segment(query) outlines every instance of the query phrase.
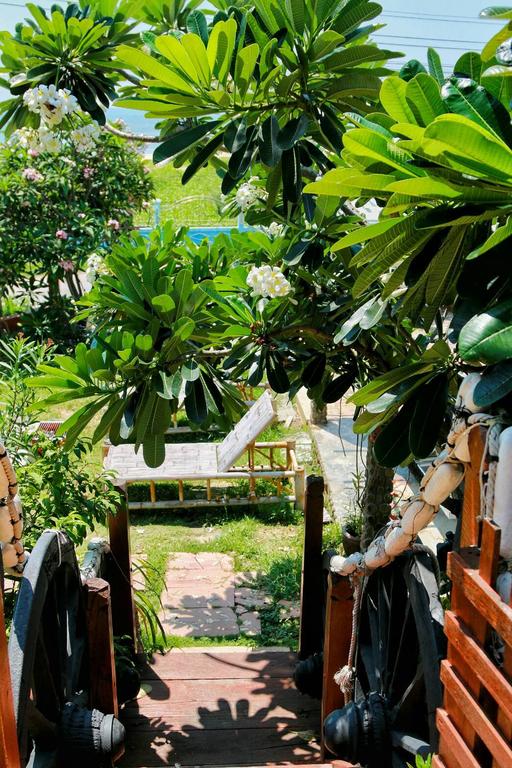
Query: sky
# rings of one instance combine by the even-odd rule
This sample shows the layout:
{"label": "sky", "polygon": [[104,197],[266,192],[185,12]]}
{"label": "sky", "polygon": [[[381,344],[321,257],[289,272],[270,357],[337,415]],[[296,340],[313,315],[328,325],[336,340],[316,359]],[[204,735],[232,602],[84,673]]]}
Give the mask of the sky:
{"label": "sky", "polygon": [[[485,6],[485,0],[432,0],[427,4],[422,0],[380,0],[384,12],[379,20],[387,25],[373,36],[383,48],[404,52],[407,58],[416,58],[423,62],[426,62],[426,51],[428,47],[435,47],[440,55],[446,72],[450,72],[460,55],[468,50],[480,51],[487,40],[502,26],[503,22],[478,19],[478,14]],[[25,17],[24,4],[19,0],[0,0],[0,29],[13,30],[16,23]],[[150,132],[152,128],[140,112],[129,110],[114,110],[112,116],[120,114],[132,130]],[[38,0],[41,5],[51,5],[47,0]],[[400,65],[398,61],[390,65],[398,69]]]}

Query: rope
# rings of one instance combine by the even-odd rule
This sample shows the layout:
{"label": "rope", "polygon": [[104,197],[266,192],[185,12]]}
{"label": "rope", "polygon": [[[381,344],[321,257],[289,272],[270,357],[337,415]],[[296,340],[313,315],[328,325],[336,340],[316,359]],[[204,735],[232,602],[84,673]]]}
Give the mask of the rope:
{"label": "rope", "polygon": [[[497,422],[488,427],[486,437],[485,448],[482,457],[480,469],[480,483],[481,509],[484,513],[484,517],[490,520],[493,520],[493,512],[495,492],[495,486],[499,457],[499,440],[503,427],[501,423]],[[485,461],[488,456],[489,460],[489,465],[486,483],[484,480],[484,469]]]}
{"label": "rope", "polygon": [[353,696],[356,668],[355,670],[355,655],[358,641],[359,629],[359,621],[363,591],[362,576],[358,574],[353,578],[354,588],[354,602],[352,618],[352,625],[351,638],[347,664],[335,673],[334,680],[344,694],[345,704],[352,700]]}

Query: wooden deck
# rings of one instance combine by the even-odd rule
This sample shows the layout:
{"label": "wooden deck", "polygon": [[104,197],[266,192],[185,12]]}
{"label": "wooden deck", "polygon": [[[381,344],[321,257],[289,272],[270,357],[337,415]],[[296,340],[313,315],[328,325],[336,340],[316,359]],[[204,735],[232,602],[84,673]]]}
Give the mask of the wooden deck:
{"label": "wooden deck", "polygon": [[146,694],[125,706],[120,715],[128,731],[125,755],[118,768],[151,768],[155,766],[226,766],[276,764],[317,764],[321,763],[318,736],[320,724],[319,703],[298,693],[291,678],[297,657],[292,653],[275,651],[251,652],[193,649],[184,651],[175,650],[156,658],[153,665],[147,667],[143,675]]}

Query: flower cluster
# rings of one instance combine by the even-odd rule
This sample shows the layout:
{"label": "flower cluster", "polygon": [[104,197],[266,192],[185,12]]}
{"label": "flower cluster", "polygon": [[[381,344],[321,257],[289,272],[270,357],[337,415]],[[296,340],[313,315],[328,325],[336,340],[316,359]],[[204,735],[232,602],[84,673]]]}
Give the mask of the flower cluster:
{"label": "flower cluster", "polygon": [[94,122],[92,123],[88,123],[77,128],[71,131],[71,138],[78,152],[83,153],[93,149],[100,133],[99,125]]}
{"label": "flower cluster", "polygon": [[103,274],[107,272],[102,256],[97,253],[91,253],[88,258],[86,263],[85,274],[86,280],[92,285],[99,274]]}
{"label": "flower cluster", "polygon": [[251,177],[248,182],[246,182],[240,186],[236,193],[235,198],[236,203],[242,212],[247,211],[256,201],[265,201],[268,197],[268,193],[264,190],[254,185],[253,181],[257,181],[257,177]]}
{"label": "flower cluster", "polygon": [[261,230],[268,236],[275,239],[280,237],[284,234],[285,228],[283,224],[276,222],[271,222],[269,226],[261,226]]}
{"label": "flower cluster", "polygon": [[248,275],[246,282],[253,290],[253,295],[258,296],[274,298],[287,296],[292,290],[291,286],[289,282],[278,267],[271,267],[267,264],[259,267],[253,266]]}
{"label": "flower cluster", "polygon": [[36,182],[42,181],[44,177],[36,168],[28,167],[23,170],[22,174],[23,178],[27,180],[27,181]]}
{"label": "flower cluster", "polygon": [[48,86],[42,85],[26,90],[23,96],[24,103],[30,111],[39,114],[43,123],[49,126],[55,126],[61,123],[65,116],[75,113],[78,109],[78,102],[68,89],[59,89],[53,84]]}

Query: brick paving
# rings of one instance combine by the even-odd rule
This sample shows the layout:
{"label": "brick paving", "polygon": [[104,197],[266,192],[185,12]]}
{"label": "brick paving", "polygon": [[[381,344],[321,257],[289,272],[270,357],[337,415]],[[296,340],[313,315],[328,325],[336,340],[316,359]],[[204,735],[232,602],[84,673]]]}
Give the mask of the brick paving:
{"label": "brick paving", "polygon": [[[165,589],[162,595],[163,610],[161,620],[168,634],[183,637],[236,637],[240,635],[257,636],[261,634],[261,623],[260,610],[270,608],[273,599],[255,586],[260,575],[256,572],[235,573],[233,559],[226,554],[206,553],[175,553],[168,564]],[[297,614],[298,606],[286,601],[280,601],[281,618],[289,618]]]}

